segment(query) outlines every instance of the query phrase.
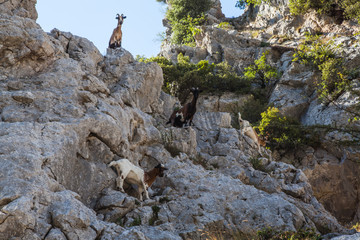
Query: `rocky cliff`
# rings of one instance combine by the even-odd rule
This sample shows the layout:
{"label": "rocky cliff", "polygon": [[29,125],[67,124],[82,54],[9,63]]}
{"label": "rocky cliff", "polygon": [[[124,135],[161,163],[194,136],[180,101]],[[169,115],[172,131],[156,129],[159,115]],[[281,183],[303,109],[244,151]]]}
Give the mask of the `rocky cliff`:
{"label": "rocky cliff", "polygon": [[[286,163],[273,161],[270,152],[264,149],[264,156],[261,160],[263,169],[254,169],[251,161],[258,153],[256,144],[239,130],[231,128],[229,112],[197,112],[194,126],[186,129],[164,128],[164,122],[170,113],[175,99],[161,91],[163,80],[161,68],[155,63],[138,63],[126,49],[109,50],[104,57],[89,40],[56,29],[46,34],[36,22],[35,1],[6,1],[1,3],[0,22],[0,120],[0,239],[202,239],[220,234],[226,238],[255,236],[257,231],[267,227],[280,231],[294,231],[310,228],[321,234],[351,234],[323,206],[314,195],[309,179],[302,170]],[[139,203],[130,188],[126,194],[115,190],[115,172],[106,165],[110,162],[124,157],[145,169],[150,169],[158,163],[164,163],[169,170],[164,178],[158,178],[151,188],[151,200]],[[240,37],[238,43],[250,51],[257,51],[257,40],[244,40]],[[229,39],[238,39],[236,34],[226,33]],[[212,41],[209,34],[209,49]]]}
{"label": "rocky cliff", "polygon": [[[232,19],[226,18],[222,15],[217,14],[221,9],[220,2],[215,0],[214,8],[208,12],[209,18],[208,24],[201,27],[201,32],[195,36],[196,47],[172,45],[169,40],[163,43],[161,54],[175,62],[177,54],[182,53],[195,63],[204,59],[216,63],[226,61],[241,73],[265,52],[269,52],[267,57],[270,64],[278,69],[282,74],[281,78],[272,84],[272,89],[269,100],[269,104],[279,108],[284,115],[299,120],[304,126],[315,126],[319,125],[337,128],[336,126],[349,127],[358,131],[354,136],[335,130],[329,131],[323,139],[321,146],[307,148],[284,152],[273,152],[274,160],[290,163],[303,170],[309,180],[315,195],[326,208],[343,223],[355,222],[359,221],[359,192],[357,188],[359,181],[359,173],[360,149],[358,143],[360,139],[359,132],[360,127],[359,122],[349,123],[350,116],[345,109],[359,104],[359,96],[346,91],[340,95],[337,100],[330,104],[321,103],[317,98],[316,85],[315,81],[321,77],[313,68],[292,61],[296,49],[306,38],[307,34],[321,34],[324,41],[333,41],[334,45],[342,46],[344,65],[350,68],[358,68],[360,63],[359,32],[360,28],[358,24],[349,20],[338,22],[336,18],[311,11],[302,16],[292,16],[288,7],[289,1],[268,1],[256,7],[248,7],[242,16]],[[242,105],[246,100],[246,96],[235,97],[229,101],[229,93],[221,96],[207,96],[200,100],[201,109],[209,111],[228,111],[229,107],[220,107],[224,102],[236,102]],[[230,28],[221,28],[219,23],[230,22]],[[359,78],[353,80],[354,89],[359,89]],[[352,144],[340,145],[342,141],[352,141]]]}

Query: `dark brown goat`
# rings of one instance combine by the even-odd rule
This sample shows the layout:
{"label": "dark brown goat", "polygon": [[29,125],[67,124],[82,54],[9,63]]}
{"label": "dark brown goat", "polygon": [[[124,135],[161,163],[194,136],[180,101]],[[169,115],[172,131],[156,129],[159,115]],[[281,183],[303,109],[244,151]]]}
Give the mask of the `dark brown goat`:
{"label": "dark brown goat", "polygon": [[116,18],[118,21],[117,27],[114,29],[111,37],[109,41],[109,48],[114,48],[121,47],[122,35],[122,31],[121,29],[124,19],[127,17],[122,14],[121,13],[121,17],[118,13],[116,16]]}
{"label": "dark brown goat", "polygon": [[197,88],[191,88],[191,92],[193,93],[193,97],[192,101],[186,104],[179,110],[174,110],[174,111],[171,115],[168,122],[166,124],[172,123],[170,124],[175,127],[191,126],[193,117],[196,112],[196,104],[199,94],[199,93],[203,92]]}

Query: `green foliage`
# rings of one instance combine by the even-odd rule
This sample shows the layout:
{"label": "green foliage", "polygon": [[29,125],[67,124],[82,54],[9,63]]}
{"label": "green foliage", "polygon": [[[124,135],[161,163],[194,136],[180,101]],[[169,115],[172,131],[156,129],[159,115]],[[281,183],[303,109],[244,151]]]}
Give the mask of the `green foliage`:
{"label": "green foliage", "polygon": [[260,5],[263,1],[267,3],[271,2],[269,1],[271,0],[239,0],[236,4],[235,6],[241,9],[245,9],[246,5],[251,5],[256,6]]}
{"label": "green foliage", "polygon": [[[324,42],[319,36],[314,36],[308,35],[306,41],[300,45],[294,56],[293,61],[298,61],[301,63],[312,67],[321,74],[321,78],[315,83],[317,87],[318,98],[324,103],[334,102],[343,92],[348,91],[354,96],[360,96],[360,92],[353,89],[351,80],[359,78],[360,72],[358,69],[346,69],[343,59],[342,52],[340,51],[341,45],[334,46],[333,41]],[[352,115],[350,121],[358,121],[360,118],[360,103],[350,108],[340,108]],[[335,106],[340,107],[335,104]]]}
{"label": "green foliage", "polygon": [[[312,9],[316,10],[319,14],[326,14],[334,17],[337,13],[336,9],[339,8],[340,10],[340,14],[349,19],[354,19],[360,22],[360,2],[357,0],[298,0],[289,0],[290,13],[294,15],[301,15],[305,14],[308,10]],[[259,5],[264,1],[268,3],[271,2],[268,0],[240,0],[236,3],[236,7],[238,7],[243,10],[247,5],[251,5],[255,6]]]}
{"label": "green foliage", "polygon": [[321,239],[321,235],[316,233],[314,229],[309,229],[305,230],[301,229],[300,230],[296,232],[290,231],[283,232],[277,231],[269,227],[267,227],[257,232],[257,234],[260,240],[319,240]]}
{"label": "green foliage", "polygon": [[201,25],[206,21],[205,15],[202,14],[202,15],[198,17],[194,17],[194,18],[189,15],[185,18],[183,18],[175,22],[171,22],[172,28],[172,35],[171,42],[174,44],[184,45],[188,45],[192,47],[195,47],[195,41],[194,36],[197,34],[201,33],[201,29],[198,27]]}
{"label": "green foliage", "polygon": [[254,169],[264,172],[266,172],[266,169],[262,162],[261,158],[257,157],[251,157],[250,159],[250,163],[251,163]]}
{"label": "green foliage", "polygon": [[241,107],[239,112],[241,113],[243,119],[245,119],[251,123],[253,124],[258,123],[261,119],[261,113],[265,111],[267,107],[267,103],[266,99],[258,99],[252,98],[248,100],[247,100],[243,106]]}
{"label": "green foliage", "polygon": [[346,18],[353,19],[360,21],[360,2],[357,0],[340,0],[342,1],[336,0],[290,0],[289,3],[290,13],[294,15],[301,15],[305,13],[310,9],[313,9],[322,14],[327,14],[332,16],[336,16],[336,8],[342,9],[339,11],[344,13],[343,14]]}
{"label": "green foliage", "polygon": [[317,136],[312,132],[310,128],[303,127],[298,121],[288,118],[282,115],[278,109],[274,107],[269,107],[265,112],[261,113],[262,118],[260,124],[258,128],[261,136],[263,136],[268,142],[267,146],[268,146],[272,149],[293,149],[305,145],[314,145],[318,143]]}
{"label": "green foliage", "polygon": [[305,43],[301,44],[298,49],[294,55],[293,61],[298,61],[303,64],[311,66],[316,70],[321,71],[321,78],[317,82],[317,90],[320,101],[321,100],[324,102],[336,100],[337,97],[348,88],[350,82],[348,78],[344,75],[345,71],[341,54],[337,52],[339,52],[340,45],[335,46],[333,41],[325,42],[321,40],[320,36],[314,36],[308,35]]}
{"label": "green foliage", "polygon": [[164,76],[164,81],[163,90],[168,93],[178,97],[181,102],[184,102],[190,93],[190,87],[197,87],[209,93],[217,93],[226,91],[242,93],[249,92],[250,90],[250,85],[248,81],[238,75],[230,65],[224,62],[218,64],[210,63],[204,59],[196,64],[190,63],[189,57],[185,56],[180,53],[178,56],[178,61],[175,65],[165,58],[161,57],[158,57],[142,60],[146,62],[153,61],[158,63],[162,68]]}
{"label": "green foliage", "polygon": [[219,28],[223,29],[228,30],[232,29],[232,25],[228,22],[222,22],[218,24],[218,28]]}
{"label": "green foliage", "polygon": [[360,2],[357,0],[343,0],[340,2],[340,6],[344,9],[344,11],[347,17],[351,19],[356,19],[360,24]]}
{"label": "green foliage", "polygon": [[289,3],[290,13],[294,15],[300,15],[306,13],[309,9],[313,9],[318,11],[320,13],[329,13],[333,8],[334,4],[336,4],[337,0],[290,0]]}
{"label": "green foliage", "polygon": [[342,64],[342,59],[338,59],[332,58],[320,65],[319,64],[319,69],[322,73],[321,79],[318,84],[319,99],[323,101],[330,101],[335,100],[348,88],[350,81],[344,77],[343,72],[344,72]]}
{"label": "green foliage", "polygon": [[140,226],[142,224],[141,219],[142,218],[138,217],[137,218],[136,217],[130,225],[130,227],[135,226]]}
{"label": "green foliage", "polygon": [[340,46],[334,46],[333,40],[326,42],[321,39],[319,35],[314,35],[306,34],[306,40],[301,44],[300,44],[294,56],[293,61],[298,61],[302,64],[309,65],[316,68],[320,65],[332,58],[336,58],[336,50],[340,48]]}
{"label": "green foliage", "polygon": [[308,11],[310,8],[310,1],[308,0],[289,0],[289,3],[290,13],[294,15],[301,15]]}
{"label": "green foliage", "polygon": [[193,37],[198,31],[197,26],[201,25],[206,21],[205,14],[211,7],[211,0],[169,0],[170,7],[167,12],[166,17],[169,21],[172,28],[172,37],[171,42],[175,44],[186,44],[193,45],[194,41]]}
{"label": "green foliage", "polygon": [[276,68],[271,66],[272,65],[267,64],[267,61],[266,56],[270,53],[267,51],[262,54],[262,55],[259,59],[255,60],[254,65],[250,65],[249,67],[245,68],[244,76],[248,79],[262,88],[266,88],[270,82],[271,80],[275,80],[279,78],[281,75],[277,70]]}
{"label": "green foliage", "polygon": [[159,207],[155,205],[153,207],[152,205],[152,210],[153,212],[152,216],[149,220],[149,225],[153,226],[158,219],[158,214],[160,210],[160,207]]}
{"label": "green foliage", "polygon": [[168,11],[166,15],[169,20],[172,21],[177,21],[185,18],[188,16],[194,18],[198,17],[210,9],[211,5],[211,0],[169,0],[169,3],[171,6]]}
{"label": "green foliage", "polygon": [[233,128],[240,129],[238,118],[238,113],[240,112],[243,119],[245,119],[248,121],[252,124],[257,124],[260,122],[261,118],[261,113],[265,111],[267,108],[267,100],[266,98],[258,99],[254,98],[254,96],[252,96],[242,104],[235,104],[230,107],[226,110],[231,113],[232,120],[231,124]]}

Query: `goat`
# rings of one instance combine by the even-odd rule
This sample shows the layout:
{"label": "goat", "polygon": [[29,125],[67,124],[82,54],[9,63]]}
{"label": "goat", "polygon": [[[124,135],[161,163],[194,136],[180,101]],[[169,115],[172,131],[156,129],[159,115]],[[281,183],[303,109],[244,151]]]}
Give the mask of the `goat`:
{"label": "goat", "polygon": [[145,193],[145,199],[149,199],[147,188],[151,186],[155,180],[157,176],[162,177],[164,176],[164,170],[169,170],[160,163],[151,170],[147,172],[140,168],[134,165],[127,159],[121,159],[116,161],[112,161],[109,165],[109,167],[114,167],[118,175],[116,179],[116,183],[117,187],[121,192],[125,192],[123,188],[124,181],[138,186],[138,192],[140,201],[143,201],[142,194]]}
{"label": "goat", "polygon": [[185,125],[191,126],[193,117],[196,112],[196,104],[199,94],[203,91],[196,88],[192,88],[189,90],[193,93],[193,97],[192,101],[186,104],[180,109],[179,110],[175,109],[171,115],[168,122],[166,124],[172,123],[171,124],[172,126],[177,127],[182,127]]}
{"label": "goat", "polygon": [[114,48],[121,47],[122,35],[122,31],[121,29],[124,19],[127,17],[122,14],[121,13],[121,17],[118,13],[116,16],[116,18],[118,21],[117,27],[114,29],[111,37],[109,41],[109,48]]}
{"label": "goat", "polygon": [[261,154],[261,147],[259,146],[264,146],[265,148],[266,144],[265,141],[260,138],[256,132],[252,127],[248,121],[242,119],[241,115],[242,114],[238,113],[238,120],[240,125],[241,133],[249,137],[257,144],[259,153]]}

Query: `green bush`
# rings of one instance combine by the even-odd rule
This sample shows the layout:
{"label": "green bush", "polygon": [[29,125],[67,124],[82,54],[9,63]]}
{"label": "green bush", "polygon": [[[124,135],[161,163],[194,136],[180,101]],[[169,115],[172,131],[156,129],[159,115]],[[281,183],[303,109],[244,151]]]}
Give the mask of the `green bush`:
{"label": "green bush", "polygon": [[332,16],[336,16],[336,8],[340,8],[340,13],[345,17],[349,19],[354,19],[360,22],[360,2],[357,0],[289,0],[289,6],[291,14],[296,15],[301,15],[305,13],[310,9],[313,9],[322,14],[326,14]]}
{"label": "green bush", "polygon": [[169,21],[172,28],[172,35],[171,42],[175,44],[186,44],[193,45],[194,41],[193,37],[198,31],[196,26],[201,25],[205,23],[206,19],[204,14],[210,9],[211,5],[211,0],[169,0],[170,6],[166,14],[166,17]]}
{"label": "green bush", "polygon": [[255,170],[258,170],[263,172],[267,172],[266,168],[263,164],[261,158],[257,157],[251,157],[250,160],[250,162]]}
{"label": "green bush", "polygon": [[[357,0],[289,0],[289,6],[291,15],[301,15],[305,14],[308,10],[313,9],[317,11],[318,13],[333,16],[340,12],[344,17],[350,19],[354,19],[360,22],[360,2]],[[236,3],[236,7],[238,7],[243,10],[247,5],[251,5],[255,6],[259,5],[264,1],[268,3],[271,2],[268,0],[240,0]],[[338,7],[341,11],[335,11]]]}
{"label": "green bush", "polygon": [[160,207],[159,207],[155,205],[151,207],[153,208],[152,209],[153,213],[152,216],[149,220],[149,224],[150,226],[154,226],[155,222],[159,219],[158,214],[160,210]]}
{"label": "green bush", "polygon": [[223,22],[219,23],[217,27],[223,29],[228,30],[232,29],[232,25],[228,22]]}
{"label": "green bush", "polygon": [[306,13],[309,9],[313,9],[319,12],[320,13],[329,13],[333,8],[336,3],[337,0],[290,0],[289,3],[290,13],[294,15],[300,15]]}
{"label": "green bush", "polygon": [[188,15],[187,17],[171,23],[172,27],[172,36],[171,41],[173,44],[186,45],[193,47],[195,47],[195,41],[194,36],[199,33],[201,33],[201,29],[197,26],[203,25],[204,24],[206,20],[205,15],[202,15],[194,18]]}
{"label": "green bush", "polygon": [[163,90],[168,93],[179,98],[179,99],[183,104],[190,93],[189,89],[192,87],[198,87],[206,92],[214,94],[227,91],[241,93],[248,93],[250,90],[250,83],[245,79],[238,75],[230,65],[224,62],[218,64],[210,63],[204,59],[196,64],[190,63],[189,57],[185,56],[181,52],[178,56],[178,61],[175,65],[163,57],[158,57],[147,59],[140,59],[141,61],[148,62],[152,61],[158,63],[163,70],[164,80]]}
{"label": "green bush", "polygon": [[321,78],[316,82],[317,88],[318,96],[321,101],[326,102],[335,100],[339,95],[347,89],[350,83],[349,78],[344,75],[346,71],[343,65],[342,55],[343,54],[339,53],[340,46],[335,46],[333,41],[325,42],[321,40],[320,36],[311,36],[309,35],[306,41],[300,45],[298,49],[294,55],[293,61],[298,61],[302,64],[308,65],[312,67],[321,73]]}
{"label": "green bush", "polygon": [[255,60],[253,65],[248,66],[250,67],[245,68],[244,76],[248,79],[262,88],[266,88],[269,84],[271,80],[275,80],[279,78],[280,78],[281,74],[279,73],[275,67],[273,67],[269,64],[267,64],[267,59],[266,57],[269,53],[269,51],[265,51],[259,59]]}
{"label": "green bush", "polygon": [[356,19],[360,24],[360,2],[357,0],[343,0],[340,2],[340,6],[343,8],[346,15],[346,17],[350,18],[351,19]]}
{"label": "green bush", "polygon": [[318,140],[314,133],[312,132],[310,128],[303,127],[298,121],[288,118],[282,115],[278,109],[274,107],[269,107],[266,111],[261,114],[262,118],[260,124],[258,128],[261,136],[267,139],[268,145],[271,149],[293,149],[305,145],[313,145],[317,144]]}
{"label": "green bush", "polygon": [[241,9],[245,9],[246,5],[250,5],[257,6],[261,4],[263,2],[261,1],[270,2],[270,0],[239,0],[236,4],[235,6]]}

